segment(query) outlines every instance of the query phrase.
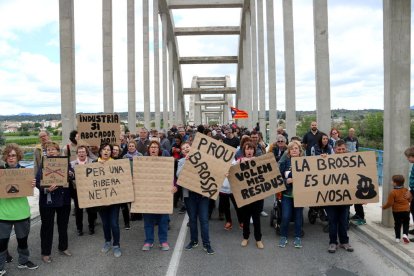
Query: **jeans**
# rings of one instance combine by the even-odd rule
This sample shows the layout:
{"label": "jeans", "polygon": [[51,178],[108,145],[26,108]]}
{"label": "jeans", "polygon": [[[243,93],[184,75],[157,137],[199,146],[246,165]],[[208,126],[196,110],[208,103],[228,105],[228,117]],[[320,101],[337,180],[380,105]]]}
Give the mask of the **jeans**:
{"label": "jeans", "polygon": [[112,238],[111,236],[111,232],[112,232],[113,240],[113,246],[120,246],[120,236],[119,219],[119,215],[120,205],[119,204],[115,204],[113,205],[102,207],[100,207],[99,214],[101,218],[103,227],[105,242],[111,242]]}
{"label": "jeans", "polygon": [[243,238],[245,239],[249,239],[250,233],[250,218],[252,218],[253,222],[254,232],[254,236],[256,241],[261,241],[262,235],[261,233],[260,214],[262,210],[263,206],[264,200],[258,200],[260,201],[253,202],[244,206],[240,208],[243,220]]}
{"label": "jeans", "polygon": [[349,209],[349,205],[340,205],[336,206],[326,206],[325,209],[327,213],[329,225],[329,240],[330,238],[329,244],[338,244],[338,236],[340,244],[345,244],[349,243],[349,238],[347,234],[348,223]]}
{"label": "jeans", "polygon": [[295,208],[294,205],[293,198],[283,196],[281,201],[282,207],[282,217],[280,230],[281,234],[281,236],[286,237],[288,236],[288,227],[292,217],[294,215],[295,219],[294,220],[294,227],[295,237],[300,237],[302,236],[303,214],[303,207],[299,207]]}
{"label": "jeans", "polygon": [[8,244],[13,225],[15,232],[18,246],[17,249],[19,256],[18,260],[19,264],[25,264],[29,259],[29,253],[27,241],[30,230],[30,218],[27,219],[14,222],[12,221],[0,221],[0,271],[4,269],[5,261],[6,261]]}
{"label": "jeans", "polygon": [[408,237],[408,232],[410,219],[409,215],[411,214],[407,211],[406,212],[402,211],[404,212],[393,212],[394,223],[394,227],[396,239],[400,239],[401,237],[401,225],[403,228],[403,234],[407,235]]}
{"label": "jeans", "polygon": [[209,198],[203,196],[199,194],[189,191],[189,197],[184,198],[187,209],[187,212],[189,216],[190,233],[191,237],[191,241],[198,242],[198,237],[197,218],[199,219],[200,223],[201,236],[203,245],[210,245],[209,234],[209,224],[208,220],[209,210]]}
{"label": "jeans", "polygon": [[168,229],[169,215],[167,214],[143,214],[144,221],[145,239],[145,243],[153,244],[154,242],[154,229],[155,223],[159,222],[158,223],[158,237],[160,244],[167,242],[168,238]]}

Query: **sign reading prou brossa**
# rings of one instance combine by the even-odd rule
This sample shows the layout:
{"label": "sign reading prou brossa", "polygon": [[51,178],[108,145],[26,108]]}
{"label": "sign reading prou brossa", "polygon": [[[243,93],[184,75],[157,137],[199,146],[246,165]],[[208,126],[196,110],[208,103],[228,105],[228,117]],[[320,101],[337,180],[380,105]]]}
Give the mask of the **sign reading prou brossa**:
{"label": "sign reading prou brossa", "polygon": [[317,156],[294,158],[292,159],[293,189],[294,203],[296,207],[316,206],[339,205],[374,203],[379,201],[376,159],[375,152],[365,152],[341,154],[329,155],[325,157]]}
{"label": "sign reading prou brossa", "polygon": [[123,159],[119,160],[114,160],[103,163],[104,164],[98,162],[75,166],[76,187],[78,198],[80,208],[84,208],[130,202],[134,201],[134,194],[132,182],[132,178],[130,164],[128,159]]}
{"label": "sign reading prou brossa", "polygon": [[202,195],[216,200],[225,177],[225,175],[228,171],[234,158],[236,149],[217,140],[211,138],[201,133],[197,133],[192,144],[191,150],[177,181],[179,185]]}
{"label": "sign reading prou brossa", "polygon": [[33,196],[33,186],[32,188],[33,174],[34,174],[33,169],[29,168],[23,168],[19,169],[0,169],[0,198],[9,198],[29,196]]}
{"label": "sign reading prou brossa", "polygon": [[120,135],[120,118],[118,114],[77,114],[77,128],[80,140],[86,143],[91,146],[98,146],[103,143],[116,144],[119,139]]}
{"label": "sign reading prou brossa", "polygon": [[228,179],[231,185],[231,189],[236,201],[237,205],[239,208],[250,203],[260,200],[285,190],[284,180],[281,175],[276,161],[272,152],[247,161],[238,163],[230,168]]}
{"label": "sign reading prou brossa", "polygon": [[135,198],[134,202],[131,205],[131,212],[134,213],[169,214],[173,214],[173,196],[172,192],[174,177],[174,158],[170,157],[158,157],[146,156],[144,157],[138,157],[133,159],[133,178]]}
{"label": "sign reading prou brossa", "polygon": [[46,186],[46,187],[54,185],[58,186],[67,187],[69,186],[68,181],[68,158],[60,156],[58,157],[46,157],[42,158],[43,165],[42,170],[42,178],[40,184],[42,186]]}

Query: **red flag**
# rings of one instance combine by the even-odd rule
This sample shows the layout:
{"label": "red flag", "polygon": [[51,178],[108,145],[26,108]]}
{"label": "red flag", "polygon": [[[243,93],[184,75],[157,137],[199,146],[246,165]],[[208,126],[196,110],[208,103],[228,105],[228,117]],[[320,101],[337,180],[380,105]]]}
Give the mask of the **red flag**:
{"label": "red flag", "polygon": [[233,119],[239,119],[248,118],[248,113],[246,111],[242,110],[240,110],[234,107],[230,107],[231,109],[231,114]]}

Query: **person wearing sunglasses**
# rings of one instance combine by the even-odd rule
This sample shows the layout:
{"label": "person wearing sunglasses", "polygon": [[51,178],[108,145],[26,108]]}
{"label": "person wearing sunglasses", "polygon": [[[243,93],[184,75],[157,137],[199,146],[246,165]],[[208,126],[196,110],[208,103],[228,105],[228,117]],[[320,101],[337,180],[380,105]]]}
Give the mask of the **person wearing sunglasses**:
{"label": "person wearing sunglasses", "polygon": [[330,132],[329,146],[330,145],[333,149],[334,148],[337,141],[341,139],[340,137],[340,133],[336,128],[332,128]]}

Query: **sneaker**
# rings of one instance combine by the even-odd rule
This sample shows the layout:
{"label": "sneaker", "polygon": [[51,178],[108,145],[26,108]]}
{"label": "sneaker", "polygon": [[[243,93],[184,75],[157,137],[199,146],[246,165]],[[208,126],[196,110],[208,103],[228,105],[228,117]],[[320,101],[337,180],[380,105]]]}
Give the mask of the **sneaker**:
{"label": "sneaker", "polygon": [[294,247],[297,248],[302,248],[301,238],[300,237],[296,237],[294,241]]}
{"label": "sneaker", "polygon": [[6,270],[0,270],[0,276],[2,276],[6,274]]}
{"label": "sneaker", "polygon": [[[25,269],[34,270],[38,268],[38,265],[34,264],[30,261],[27,261],[27,262],[23,264],[19,264],[18,267],[20,269]],[[0,274],[1,276],[1,272]]]}
{"label": "sneaker", "polygon": [[121,246],[113,246],[113,251],[114,257],[118,257],[117,258],[121,256],[122,254],[120,247]]}
{"label": "sneaker", "polygon": [[247,239],[243,239],[241,243],[242,248],[243,247],[246,247],[248,244],[248,240]]}
{"label": "sneaker", "polygon": [[168,243],[166,242],[160,244],[160,249],[163,251],[168,251],[170,248]]}
{"label": "sneaker", "polygon": [[281,237],[279,243],[279,245],[278,246],[282,248],[284,248],[288,242],[286,237]]}
{"label": "sneaker", "polygon": [[414,235],[414,229],[410,230],[407,232],[412,235]]}
{"label": "sneaker", "polygon": [[216,253],[215,252],[210,245],[204,245],[203,248],[204,252],[205,250],[208,255],[212,255]]}
{"label": "sneaker", "polygon": [[102,253],[107,253],[111,248],[111,242],[105,242],[105,243],[102,249],[101,250]]}
{"label": "sneaker", "polygon": [[357,221],[356,219],[356,224],[359,225],[365,225],[366,224],[366,220],[364,219],[358,219]]}
{"label": "sneaker", "polygon": [[264,245],[262,241],[256,241],[256,245],[258,249],[263,249],[264,247]]}
{"label": "sneaker", "polygon": [[339,247],[344,249],[349,252],[353,252],[354,251],[353,247],[352,247],[348,244],[340,244]]}
{"label": "sneaker", "polygon": [[7,255],[5,263],[6,262],[7,263],[11,263],[13,261],[13,257],[11,255]]}
{"label": "sneaker", "polygon": [[263,211],[259,214],[263,217],[267,217],[269,215],[264,211]]}
{"label": "sneaker", "polygon": [[226,229],[227,231],[232,229],[232,223],[231,222],[227,222],[224,227],[225,231]]}
{"label": "sneaker", "polygon": [[197,247],[198,246],[198,242],[196,241],[190,241],[189,243],[185,248],[185,250],[190,250]]}
{"label": "sneaker", "polygon": [[405,233],[404,235],[403,233],[403,238],[402,239],[404,243],[405,244],[409,244],[410,242],[410,241]]}
{"label": "sneaker", "polygon": [[124,229],[126,230],[130,230],[131,228],[129,224],[128,224],[126,225],[125,225]]}
{"label": "sneaker", "polygon": [[400,243],[400,239],[397,238],[395,239],[396,243]]}
{"label": "sneaker", "polygon": [[153,244],[147,243],[145,243],[142,248],[142,251],[149,251],[153,246]]}
{"label": "sneaker", "polygon": [[329,244],[328,252],[331,253],[335,253],[337,249],[337,245],[335,244]]}

